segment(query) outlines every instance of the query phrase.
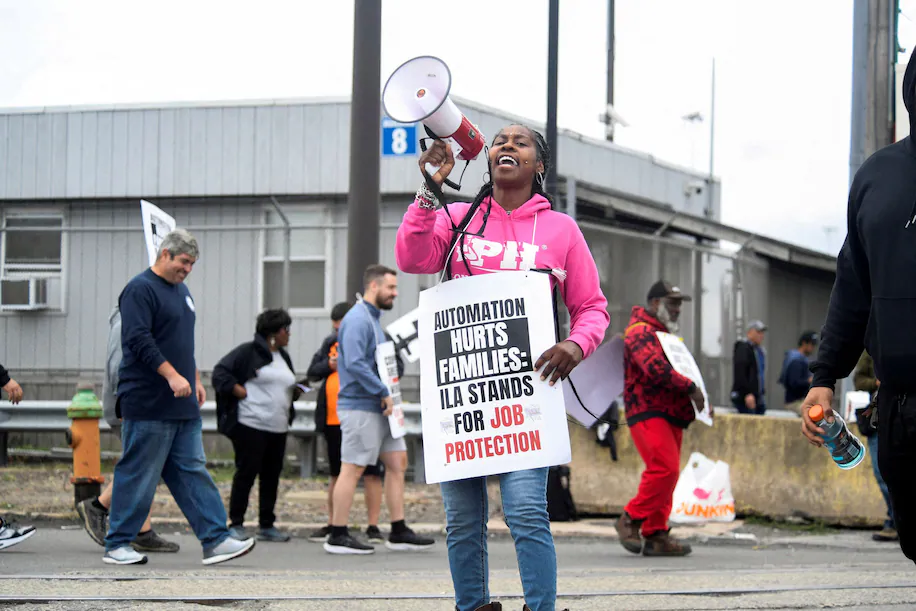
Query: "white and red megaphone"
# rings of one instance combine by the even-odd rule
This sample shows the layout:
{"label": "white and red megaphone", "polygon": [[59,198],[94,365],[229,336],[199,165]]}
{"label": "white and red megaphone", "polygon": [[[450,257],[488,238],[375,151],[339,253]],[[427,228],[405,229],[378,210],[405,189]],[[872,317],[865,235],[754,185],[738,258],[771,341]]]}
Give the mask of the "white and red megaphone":
{"label": "white and red megaphone", "polygon": [[386,114],[395,121],[402,123],[422,122],[431,136],[441,139],[452,139],[460,148],[455,157],[467,161],[475,159],[485,145],[484,137],[450,99],[451,75],[447,65],[441,59],[431,56],[421,56],[409,60],[397,68],[388,79],[383,90],[382,101]]}

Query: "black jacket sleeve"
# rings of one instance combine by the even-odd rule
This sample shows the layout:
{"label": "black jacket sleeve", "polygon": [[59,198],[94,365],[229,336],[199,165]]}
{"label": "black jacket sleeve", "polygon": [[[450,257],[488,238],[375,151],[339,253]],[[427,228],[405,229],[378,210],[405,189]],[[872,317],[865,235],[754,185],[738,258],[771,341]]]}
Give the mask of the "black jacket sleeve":
{"label": "black jacket sleeve", "polygon": [[247,366],[250,362],[252,349],[250,342],[238,346],[223,357],[214,368],[212,375],[212,384],[217,393],[231,394],[233,387],[237,384],[244,386]]}
{"label": "black jacket sleeve", "polygon": [[749,394],[757,395],[759,391],[752,382],[752,373],[756,367],[756,360],[751,347],[748,342],[740,341],[735,344],[733,359],[734,388],[739,394],[739,398],[742,398]]}
{"label": "black jacket sleeve", "polygon": [[837,259],[837,272],[829,303],[826,321],[822,330],[817,358],[810,368],[813,374],[812,387],[822,387],[834,389],[836,380],[846,378],[856,365],[864,347],[864,338],[871,305],[871,284],[868,263],[858,223],[859,209],[866,190],[862,188],[858,173],[850,190],[847,214],[847,236]]}
{"label": "black jacket sleeve", "polygon": [[335,335],[326,337],[319,349],[313,356],[306,374],[309,379],[322,380],[330,376],[333,372],[329,365],[329,358],[330,348],[337,339]]}
{"label": "black jacket sleeve", "polygon": [[8,372],[2,364],[0,364],[0,387],[5,386],[12,380]]}

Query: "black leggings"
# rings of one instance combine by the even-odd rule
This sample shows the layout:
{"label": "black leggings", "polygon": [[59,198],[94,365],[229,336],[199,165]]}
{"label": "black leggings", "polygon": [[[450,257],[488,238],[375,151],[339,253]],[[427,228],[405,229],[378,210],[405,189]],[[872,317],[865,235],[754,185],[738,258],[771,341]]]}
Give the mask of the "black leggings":
{"label": "black leggings", "polygon": [[249,495],[256,476],[259,480],[259,527],[265,529],[273,526],[276,518],[274,511],[285,452],[287,434],[262,431],[238,423],[233,431],[232,441],[235,452],[236,471],[233,480],[229,506],[229,515],[231,526],[242,526],[248,506]]}

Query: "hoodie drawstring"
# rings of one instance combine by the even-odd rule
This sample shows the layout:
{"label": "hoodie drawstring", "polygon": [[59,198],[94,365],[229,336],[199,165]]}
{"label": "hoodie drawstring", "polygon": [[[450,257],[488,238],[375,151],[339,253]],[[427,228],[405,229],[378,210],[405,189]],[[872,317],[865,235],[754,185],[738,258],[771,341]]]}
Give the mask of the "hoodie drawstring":
{"label": "hoodie drawstring", "polygon": [[905,229],[908,229],[912,225],[916,224],[916,195],[914,198],[910,213],[909,219],[905,225]]}

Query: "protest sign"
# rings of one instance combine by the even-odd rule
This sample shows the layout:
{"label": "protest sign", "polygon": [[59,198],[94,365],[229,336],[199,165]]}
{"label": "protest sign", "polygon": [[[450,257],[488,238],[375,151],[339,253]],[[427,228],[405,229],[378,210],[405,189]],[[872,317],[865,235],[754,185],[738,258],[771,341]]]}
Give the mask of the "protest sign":
{"label": "protest sign", "polygon": [[150,266],[154,265],[158,257],[159,251],[162,241],[166,235],[176,227],[176,222],[174,218],[164,212],[159,208],[146,200],[140,200],[141,208],[141,215]]}
{"label": "protest sign", "polygon": [[400,353],[402,358],[406,361],[410,363],[416,362],[419,358],[419,346],[418,323],[419,309],[415,309],[388,325],[386,329],[393,340],[395,344],[395,350]]}
{"label": "protest sign", "polygon": [[533,370],[539,356],[556,343],[549,276],[536,272],[505,272],[461,278],[444,283],[420,293],[419,324],[422,422],[427,483],[433,483],[562,464],[572,460],[561,382],[552,387]]}
{"label": "protest sign", "polygon": [[694,358],[680,337],[669,333],[658,331],[657,336],[669,362],[676,371],[696,384],[702,391],[705,404],[702,412],[698,412],[694,404],[697,420],[709,426],[714,424],[709,412],[709,399],[701,373]]}
{"label": "protest sign", "polygon": [[391,340],[377,344],[376,357],[377,368],[381,379],[388,389],[393,402],[393,411],[388,417],[392,437],[396,439],[402,437],[406,434],[406,428],[399,382],[399,377],[395,352],[395,344]]}
{"label": "protest sign", "polygon": [[586,428],[590,428],[597,420],[624,391],[624,341],[620,335],[616,335],[609,341],[603,344],[590,356],[582,361],[571,373],[563,386],[564,399],[567,412]]}

